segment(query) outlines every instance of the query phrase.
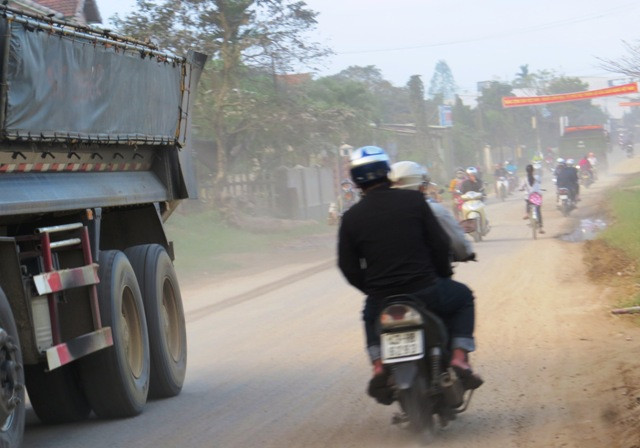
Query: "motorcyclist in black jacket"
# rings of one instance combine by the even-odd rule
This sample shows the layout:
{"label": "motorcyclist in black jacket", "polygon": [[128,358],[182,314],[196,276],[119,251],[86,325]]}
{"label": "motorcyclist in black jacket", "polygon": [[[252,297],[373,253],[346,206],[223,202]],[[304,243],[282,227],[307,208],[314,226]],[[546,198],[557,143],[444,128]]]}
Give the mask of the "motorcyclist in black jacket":
{"label": "motorcyclist in black jacket", "polygon": [[450,278],[453,273],[449,259],[450,241],[420,192],[415,190],[393,189],[387,175],[390,169],[389,159],[384,150],[373,145],[356,149],[351,156],[351,177],[363,193],[362,199],[343,215],[339,231],[338,265],[348,282],[367,295],[363,312],[368,352],[374,368],[374,376],[370,383],[369,392],[386,381],[385,371],[380,358],[380,339],[375,327],[384,298],[396,294],[412,294],[420,298],[426,307],[443,318],[451,338],[452,357],[451,365],[468,389],[478,388],[483,382],[471,369],[467,354],[475,349],[473,334],[475,319],[474,299],[471,290],[459,282],[437,280]]}
{"label": "motorcyclist in black jacket", "polygon": [[468,167],[466,171],[468,178],[462,183],[461,190],[462,194],[472,191],[478,192],[483,194],[483,199],[485,194],[484,186],[484,182],[480,179],[477,168],[473,167]]}
{"label": "motorcyclist in black jacket", "polygon": [[[556,186],[562,188],[566,188],[570,191],[571,198],[574,203],[577,201],[579,192],[579,179],[577,170],[572,163],[563,163],[558,165],[562,168],[557,169]],[[570,158],[568,162],[573,162]]]}

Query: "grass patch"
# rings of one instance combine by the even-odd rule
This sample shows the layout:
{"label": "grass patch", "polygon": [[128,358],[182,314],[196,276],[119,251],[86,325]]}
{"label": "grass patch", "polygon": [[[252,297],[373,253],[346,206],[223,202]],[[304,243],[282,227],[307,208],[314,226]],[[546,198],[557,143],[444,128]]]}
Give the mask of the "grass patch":
{"label": "grass patch", "polygon": [[265,233],[259,233],[246,231],[226,225],[221,219],[216,210],[185,214],[175,213],[167,222],[165,227],[169,239],[173,241],[176,255],[175,265],[181,276],[189,276],[203,273],[212,274],[231,270],[241,267],[238,263],[229,260],[228,255],[264,252],[281,244],[304,236],[325,233],[330,231],[326,224],[310,223],[291,228]]}
{"label": "grass patch", "polygon": [[592,278],[604,275],[609,276],[609,282],[620,287],[624,297],[621,301],[620,307],[640,306],[640,291],[638,287],[640,280],[639,268],[640,258],[640,176],[633,176],[626,180],[619,186],[607,193],[608,218],[610,222],[605,230],[598,235],[598,239],[586,246],[592,265],[590,269]]}
{"label": "grass patch", "polygon": [[600,234],[600,238],[604,240],[612,246],[621,249],[631,258],[637,261],[640,259],[640,177],[633,177],[625,182],[618,188],[609,192],[608,197],[608,201],[612,223]]}

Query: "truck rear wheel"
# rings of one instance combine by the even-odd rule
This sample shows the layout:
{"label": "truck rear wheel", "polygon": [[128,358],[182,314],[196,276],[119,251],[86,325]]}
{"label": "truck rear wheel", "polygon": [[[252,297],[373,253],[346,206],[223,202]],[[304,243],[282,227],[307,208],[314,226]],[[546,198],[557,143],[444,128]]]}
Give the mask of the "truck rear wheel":
{"label": "truck rear wheel", "polygon": [[129,261],[122,251],[101,251],[99,258],[98,275],[100,279],[98,286],[99,305],[103,325],[111,327],[114,345],[83,358],[79,362],[83,386],[88,400],[96,415],[105,418],[130,417],[141,413],[147,400],[150,371],[150,358],[148,334],[142,299],[136,277]]}
{"label": "truck rear wheel", "polygon": [[135,271],[142,295],[149,334],[151,358],[151,372],[149,396],[153,398],[164,398],[178,395],[182,388],[186,371],[187,350],[185,321],[182,301],[177,278],[172,262],[164,247],[157,244],[134,246],[125,251]]}
{"label": "truck rear wheel", "polygon": [[86,419],[91,412],[91,408],[80,386],[78,373],[75,365],[65,365],[48,372],[46,363],[25,366],[25,377],[30,401],[35,413],[43,423],[66,423]]}
{"label": "truck rear wheel", "polygon": [[21,446],[24,432],[25,416],[25,398],[24,375],[21,350],[15,322],[9,303],[2,289],[0,287],[0,446],[10,448],[17,448]]}

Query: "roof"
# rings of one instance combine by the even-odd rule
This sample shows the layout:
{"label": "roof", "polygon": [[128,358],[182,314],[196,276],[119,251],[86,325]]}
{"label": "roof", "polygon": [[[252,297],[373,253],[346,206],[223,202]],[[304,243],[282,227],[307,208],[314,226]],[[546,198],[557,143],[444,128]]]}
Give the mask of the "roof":
{"label": "roof", "polygon": [[88,23],[101,23],[102,21],[97,5],[96,0],[34,0],[32,1],[47,8],[61,13],[65,19],[74,19]]}
{"label": "roof", "polygon": [[311,73],[301,73],[299,74],[277,74],[276,79],[281,82],[288,85],[298,85],[307,82],[311,80]]}

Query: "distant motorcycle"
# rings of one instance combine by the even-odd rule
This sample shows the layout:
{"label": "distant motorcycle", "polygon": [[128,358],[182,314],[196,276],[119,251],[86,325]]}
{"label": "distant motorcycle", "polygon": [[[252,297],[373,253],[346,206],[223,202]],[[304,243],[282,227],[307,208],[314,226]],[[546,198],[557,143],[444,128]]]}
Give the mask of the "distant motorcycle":
{"label": "distant motorcycle", "polygon": [[579,180],[580,184],[587,188],[592,184],[594,180],[592,174],[589,170],[585,169],[581,169],[579,173]]}
{"label": "distant motorcycle", "polygon": [[630,143],[626,143],[628,144],[625,144],[625,151],[628,158],[632,158],[633,157],[634,149],[634,145]]}
{"label": "distant motorcycle", "polygon": [[343,180],[341,183],[340,191],[336,202],[331,202],[329,205],[327,221],[329,225],[336,225],[339,223],[342,216],[346,211],[358,201],[358,196],[353,183],[349,180]]}
{"label": "distant motorcycle", "polygon": [[518,178],[515,172],[509,172],[509,174],[507,178],[509,186],[509,193],[513,193],[518,187]]}
{"label": "distant motorcycle", "polygon": [[564,217],[568,216],[571,211],[575,208],[575,203],[572,197],[571,193],[569,189],[564,187],[557,187],[557,207],[562,213]]}
{"label": "distant motorcycle", "polygon": [[498,180],[496,182],[496,192],[498,197],[503,201],[505,200],[508,194],[509,184],[507,177],[503,176],[499,176]]}
{"label": "distant motorcycle", "polygon": [[483,193],[472,191],[467,192],[467,193],[460,195],[461,205],[461,216],[462,220],[460,223],[466,233],[470,233],[472,236],[475,242],[479,242],[489,232],[490,228],[486,216],[485,205],[483,201]]}
{"label": "distant motorcycle", "polygon": [[534,169],[534,175],[538,175],[541,180],[543,176],[542,162],[540,161],[534,161],[532,165]]}
{"label": "distant motorcycle", "polygon": [[473,390],[466,394],[461,381],[449,366],[451,353],[448,348],[448,336],[446,328],[439,317],[425,309],[413,295],[395,295],[384,299],[383,310],[379,319],[382,360],[389,378],[389,392],[381,402],[388,405],[398,400],[402,413],[394,417],[392,423],[400,425],[406,425],[417,434],[423,443],[429,443],[435,435],[436,426],[435,417],[443,428],[460,413],[466,410],[470,402]]}

